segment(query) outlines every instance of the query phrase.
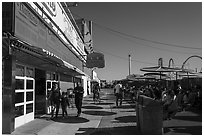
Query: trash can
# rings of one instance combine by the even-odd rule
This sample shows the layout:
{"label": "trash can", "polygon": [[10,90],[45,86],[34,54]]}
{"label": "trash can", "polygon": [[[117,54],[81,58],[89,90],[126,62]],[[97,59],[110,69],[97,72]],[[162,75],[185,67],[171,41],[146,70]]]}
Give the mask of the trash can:
{"label": "trash can", "polygon": [[142,134],[149,135],[159,135],[163,134],[163,114],[162,107],[161,103],[149,97],[143,95],[139,95],[137,99],[136,106],[136,107],[137,125],[138,129]]}

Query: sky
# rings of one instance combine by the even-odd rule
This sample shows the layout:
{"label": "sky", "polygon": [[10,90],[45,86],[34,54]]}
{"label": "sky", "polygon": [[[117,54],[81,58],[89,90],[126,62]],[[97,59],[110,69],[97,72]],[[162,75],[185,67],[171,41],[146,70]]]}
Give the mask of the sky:
{"label": "sky", "polygon": [[[168,63],[171,57],[174,61],[175,66],[180,67],[187,58],[193,55],[202,56],[202,2],[123,2],[119,2],[79,2],[77,7],[70,7],[71,12],[75,18],[82,18],[93,21],[93,47],[94,51],[103,53],[105,58],[105,68],[96,69],[99,78],[104,79],[108,81],[113,80],[117,80],[125,78],[129,74],[128,55],[131,54],[131,74],[143,74],[146,73],[139,70],[144,67],[158,66],[158,58],[163,58],[164,66],[168,66]],[[200,71],[202,67],[202,61],[198,58],[191,58],[186,62],[186,67],[191,69]]]}

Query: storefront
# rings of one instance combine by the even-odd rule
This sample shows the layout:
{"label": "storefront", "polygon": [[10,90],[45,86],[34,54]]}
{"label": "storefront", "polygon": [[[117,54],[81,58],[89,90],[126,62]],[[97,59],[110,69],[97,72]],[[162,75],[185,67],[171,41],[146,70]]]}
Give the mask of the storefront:
{"label": "storefront", "polygon": [[[83,64],[82,61],[74,51],[66,47],[59,37],[48,27],[46,25],[31,9],[22,3],[10,3],[3,6],[3,12],[6,17],[6,13],[13,14],[7,18],[3,18],[3,27],[2,50],[2,88],[3,86],[2,95],[2,126],[3,134],[10,133],[16,128],[28,122],[41,115],[50,113],[50,106],[48,98],[53,83],[58,83],[62,90],[66,90],[71,87],[73,88],[76,76],[77,78],[85,83],[86,81],[82,77],[86,75],[80,70]],[[9,24],[5,23],[9,21]]]}

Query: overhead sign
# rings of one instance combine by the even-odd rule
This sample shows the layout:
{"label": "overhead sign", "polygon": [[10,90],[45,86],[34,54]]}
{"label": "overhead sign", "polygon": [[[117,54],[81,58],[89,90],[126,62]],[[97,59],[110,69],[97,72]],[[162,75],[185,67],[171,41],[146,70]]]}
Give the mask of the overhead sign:
{"label": "overhead sign", "polygon": [[50,15],[55,16],[56,16],[57,12],[56,11],[56,2],[42,2],[42,3],[46,9],[47,9],[50,14]]}
{"label": "overhead sign", "polygon": [[[40,15],[42,15],[42,13],[40,14],[40,10],[33,2],[29,3],[33,8],[34,9],[27,8],[29,7],[25,4],[20,2],[15,2],[15,26],[14,35],[23,41],[25,41],[31,45],[48,50],[64,60],[70,63],[78,68],[81,68],[81,61],[79,61],[77,57],[66,47],[64,45],[58,38],[58,36],[48,29],[46,25],[38,19],[38,18],[33,12],[33,10],[36,10],[39,14]],[[62,16],[62,11],[60,12],[58,11],[59,9],[59,5],[57,2],[56,4],[52,3],[45,3],[51,8],[50,11],[54,14],[55,12],[53,11],[57,11],[55,15],[57,15],[56,16],[52,18],[57,18],[58,16],[58,20],[61,21],[61,27],[63,26],[64,20],[63,22],[64,16]],[[76,45],[76,49],[83,55],[86,54],[80,49],[84,49],[78,45]],[[67,26],[69,25],[66,23],[64,23],[68,25],[64,25],[64,31]],[[50,23],[48,19],[43,20],[49,23]],[[59,34],[59,37],[63,38],[63,36]],[[46,11],[48,9],[44,8],[42,8]],[[76,50],[74,52],[78,53]],[[69,32],[68,28],[67,33]],[[71,25],[70,23],[69,26]]]}
{"label": "overhead sign", "polygon": [[[83,56],[85,54],[83,41],[82,40],[74,27],[74,26],[64,10],[60,2],[37,2],[37,6],[38,5],[42,8],[44,12],[46,12],[51,19],[58,25],[57,27],[50,21],[52,20],[47,19],[45,15],[41,13],[43,12],[38,8],[34,2],[29,2],[30,6],[39,13],[40,16],[41,14],[44,19],[45,17],[44,21],[51,25],[54,31],[57,33],[59,32],[58,29],[61,29],[64,34],[64,35],[59,34],[59,38],[60,37],[68,44],[70,43],[66,40],[68,39],[72,44],[76,49],[74,49],[72,46],[72,48],[78,55],[78,51],[77,53],[76,50],[77,49]],[[65,38],[64,36],[65,34]]]}
{"label": "overhead sign", "polygon": [[104,68],[105,66],[105,62],[104,55],[101,53],[93,52],[95,53],[91,53],[87,55],[86,67],[89,68],[94,68],[95,67],[100,68]]}

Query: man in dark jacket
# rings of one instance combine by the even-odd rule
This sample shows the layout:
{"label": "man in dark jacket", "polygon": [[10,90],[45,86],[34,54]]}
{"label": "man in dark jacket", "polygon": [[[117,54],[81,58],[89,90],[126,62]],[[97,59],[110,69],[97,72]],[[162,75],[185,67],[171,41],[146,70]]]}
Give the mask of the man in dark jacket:
{"label": "man in dark jacket", "polygon": [[77,117],[79,117],[81,113],[82,102],[84,90],[80,82],[77,82],[77,86],[74,88],[75,98],[75,104],[78,111],[77,112]]}

